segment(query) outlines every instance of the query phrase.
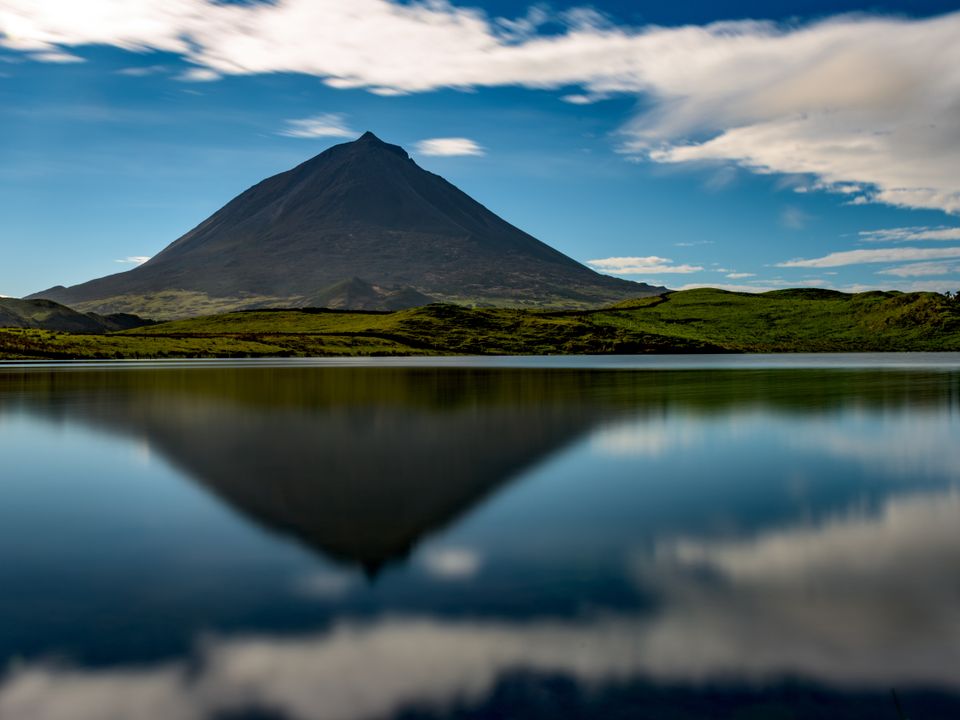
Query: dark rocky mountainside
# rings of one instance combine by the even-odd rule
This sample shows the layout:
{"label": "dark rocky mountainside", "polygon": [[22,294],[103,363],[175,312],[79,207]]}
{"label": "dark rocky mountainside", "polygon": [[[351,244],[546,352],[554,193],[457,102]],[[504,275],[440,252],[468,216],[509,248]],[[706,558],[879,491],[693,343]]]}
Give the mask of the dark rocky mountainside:
{"label": "dark rocky mountainside", "polygon": [[139,268],[68,288],[56,287],[31,296],[55,300],[84,310],[141,312],[154,318],[251,307],[322,305],[331,293],[343,308],[394,309],[436,300],[491,305],[593,306],[664,291],[660,288],[601,275],[511,225],[442,178],[419,167],[401,147],[385,143],[369,132],[357,140],[333,147],[293,169],[262,181],[242,194]]}

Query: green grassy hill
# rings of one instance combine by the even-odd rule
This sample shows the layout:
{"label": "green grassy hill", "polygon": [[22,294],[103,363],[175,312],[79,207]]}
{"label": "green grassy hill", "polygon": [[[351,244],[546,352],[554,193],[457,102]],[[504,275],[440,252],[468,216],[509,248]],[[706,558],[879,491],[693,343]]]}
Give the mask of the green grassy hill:
{"label": "green grassy hill", "polygon": [[602,310],[553,312],[511,309],[475,309],[452,305],[433,305],[393,312],[347,312],[315,309],[246,311],[175,321],[96,337],[34,330],[0,330],[0,358],[189,357],[385,355],[766,352],[960,351],[960,301],[937,293],[874,292],[851,295],[829,290],[801,289],[752,294],[700,289],[629,301]]}
{"label": "green grassy hill", "polygon": [[128,329],[153,323],[136,316],[127,314],[99,315],[95,313],[82,313],[53,301],[38,299],[29,300],[0,297],[0,328],[29,328],[81,333],[103,333]]}

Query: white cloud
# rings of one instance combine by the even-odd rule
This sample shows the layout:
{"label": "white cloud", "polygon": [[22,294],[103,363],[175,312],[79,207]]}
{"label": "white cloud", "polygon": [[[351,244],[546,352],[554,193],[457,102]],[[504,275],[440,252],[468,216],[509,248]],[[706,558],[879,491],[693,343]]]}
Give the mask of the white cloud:
{"label": "white cloud", "polygon": [[946,248],[891,248],[834,252],[822,257],[810,259],[795,259],[777,264],[776,267],[802,267],[811,268],[834,267],[871,263],[935,259],[960,258],[960,247],[948,247]]}
{"label": "white cloud", "polygon": [[[662,59],[663,64],[672,63],[676,69],[656,68],[648,74],[652,92],[660,101],[656,109],[639,117],[628,129],[627,149],[661,162],[731,161],[755,171],[813,176],[818,187],[842,192],[860,202],[871,201],[960,212],[960,145],[956,141],[960,118],[956,110],[960,94],[960,75],[954,71],[960,58],[960,14],[920,21],[848,16],[799,27],[781,28],[765,23],[739,23],[676,31]],[[690,140],[698,135],[707,137],[702,141]]]}
{"label": "white cloud", "polygon": [[218,80],[223,76],[218,72],[208,68],[192,68],[177,76],[177,80],[188,82],[213,82]]}
{"label": "white cloud", "polygon": [[403,96],[409,94],[408,92],[399,89],[386,87],[373,87],[368,90],[373,94],[384,97],[394,97]]}
{"label": "white cloud", "polygon": [[137,66],[125,68],[116,71],[116,74],[131,77],[143,77],[170,72],[168,67],[161,65],[154,65],[150,66]]}
{"label": "white cloud", "polygon": [[587,105],[598,101],[600,98],[588,95],[580,94],[571,94],[562,97],[561,99],[565,102],[576,105]]}
{"label": "white cloud", "polygon": [[669,452],[693,445],[699,440],[703,432],[699,424],[690,421],[690,417],[676,416],[621,423],[599,429],[590,438],[590,445],[593,452],[605,457],[659,457]]}
{"label": "white cloud", "polygon": [[713,244],[716,242],[712,240],[695,240],[697,241],[680,242],[674,243],[674,247],[693,247],[703,245]]}
{"label": "white cloud", "polygon": [[926,263],[918,263],[910,264],[878,271],[877,274],[897,276],[898,277],[912,277],[946,275],[960,271],[960,265],[948,262],[930,262]]}
{"label": "white cloud", "polygon": [[875,417],[867,413],[852,413],[844,425],[844,431],[839,433],[810,421],[803,429],[792,433],[789,443],[800,448],[852,460],[876,477],[887,476],[909,477],[915,481],[945,479],[955,484],[960,478],[960,446],[955,439],[960,426],[943,405],[935,409],[891,411],[882,423],[877,423]]}
{"label": "white cloud", "polygon": [[654,256],[646,257],[616,257],[588,260],[587,264],[597,271],[618,275],[659,274],[687,274],[702,271],[703,267],[684,264],[674,266],[671,259]]}
{"label": "white cloud", "polygon": [[903,227],[859,232],[860,239],[864,242],[900,242],[923,241],[953,241],[960,240],[960,227]]}
{"label": "white cloud", "polygon": [[540,33],[544,12],[518,21],[493,21],[480,11],[454,6],[444,0],[406,4],[377,0],[288,0],[272,3],[218,3],[207,0],[85,0],[0,0],[0,45],[27,53],[62,53],[64,47],[104,44],[137,51],[149,49],[176,53],[211,76],[284,72],[311,73],[336,88],[366,88],[382,93],[509,85],[543,88],[581,87],[583,91],[566,96],[581,99],[621,92],[646,96],[645,110],[625,129],[625,150],[659,162],[729,161],[756,171],[814,177],[811,186],[843,192],[855,203],[876,202],[960,212],[960,146],[958,142],[960,89],[960,12],[926,19],[845,15],[804,25],[746,21],[671,28],[616,26],[595,12],[576,10],[551,17],[567,28],[551,34]]}
{"label": "white cloud", "polygon": [[141,265],[145,263],[151,259],[151,256],[129,256],[122,259],[118,259],[113,262],[124,264],[128,264]]}
{"label": "white cloud", "polygon": [[826,682],[881,687],[884,680],[893,685],[956,683],[933,666],[958,652],[957,608],[947,589],[957,578],[944,577],[941,563],[956,555],[960,533],[960,495],[949,493],[905,498],[887,502],[876,515],[854,511],[820,526],[783,529],[751,539],[729,541],[676,541],[662,545],[653,563],[643,557],[636,568],[639,581],[666,590],[670,604],[656,631],[664,646],[663,668],[679,662],[686,647],[689,675],[702,671],[704,680],[723,665],[754,678],[778,666],[783,673],[823,678]]}
{"label": "white cloud", "polygon": [[322,113],[308,118],[288,120],[286,127],[278,132],[280,135],[297,138],[338,137],[351,138],[359,134],[349,128],[343,115],[336,113]]}
{"label": "white cloud", "polygon": [[760,293],[778,289],[777,286],[760,284],[754,285],[739,284],[719,283],[689,283],[676,288],[677,291],[700,289],[714,289],[725,290],[731,292],[756,293]]}
{"label": "white cloud", "polygon": [[430,156],[481,156],[485,154],[485,149],[472,139],[458,137],[424,139],[416,144],[416,149],[419,154]]}
{"label": "white cloud", "polygon": [[38,62],[67,64],[80,63],[86,62],[84,58],[78,56],[70,53],[54,50],[32,53],[29,55],[30,59]]}
{"label": "white cloud", "polygon": [[96,720],[100,719],[151,720],[201,720],[203,716],[198,705],[186,689],[184,669],[176,665],[139,670],[93,673],[63,669],[58,671],[48,667],[34,667],[17,675],[0,690],[0,716],[12,718],[35,720]]}
{"label": "white cloud", "polygon": [[465,548],[436,548],[424,552],[421,561],[426,571],[431,575],[442,580],[459,580],[473,577],[479,570],[482,564],[482,560],[478,552]]}
{"label": "white cloud", "polygon": [[741,272],[730,272],[725,276],[729,279],[742,279],[751,277],[755,277],[755,273]]}

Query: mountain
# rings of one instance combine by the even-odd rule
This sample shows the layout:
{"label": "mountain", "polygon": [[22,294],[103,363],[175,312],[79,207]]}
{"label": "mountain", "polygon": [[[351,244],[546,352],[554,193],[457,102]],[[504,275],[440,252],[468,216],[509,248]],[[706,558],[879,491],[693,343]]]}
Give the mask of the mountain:
{"label": "mountain", "polygon": [[397,310],[426,305],[436,302],[435,298],[424,294],[411,287],[396,289],[387,289],[373,285],[357,277],[353,277],[323,289],[294,303],[296,307],[366,310]]}
{"label": "mountain", "polygon": [[[89,311],[136,312],[152,317],[171,317],[254,307],[306,306],[324,301],[324,296],[340,284],[358,281],[379,297],[374,303],[367,296],[361,304],[367,310],[382,300],[385,308],[423,304],[424,299],[482,305],[535,305],[587,307],[663,292],[662,288],[601,275],[511,225],[442,178],[419,167],[401,147],[385,143],[368,131],[356,141],[337,145],[293,169],[267,179],[250,188],[140,267],[68,288],[59,286],[33,295]],[[354,307],[347,292],[341,307]]]}
{"label": "mountain", "polygon": [[94,313],[81,313],[53,301],[41,299],[27,300],[8,298],[0,298],[0,327],[29,328],[78,333],[100,333],[131,329],[152,323],[134,315],[119,313],[105,316]]}
{"label": "mountain", "polygon": [[580,438],[598,423],[635,412],[631,403],[614,404],[602,390],[624,386],[624,379],[603,374],[546,374],[542,372],[417,370],[389,368],[221,368],[212,374],[183,370],[65,373],[54,378],[39,374],[0,377],[0,415],[12,396],[4,391],[4,382],[47,399],[58,394],[84,398],[84,402],[35,402],[30,411],[57,423],[68,420],[133,438],[245,516],[332,559],[361,568],[372,575],[385,565],[403,560],[426,537],[447,527],[544,459]]}

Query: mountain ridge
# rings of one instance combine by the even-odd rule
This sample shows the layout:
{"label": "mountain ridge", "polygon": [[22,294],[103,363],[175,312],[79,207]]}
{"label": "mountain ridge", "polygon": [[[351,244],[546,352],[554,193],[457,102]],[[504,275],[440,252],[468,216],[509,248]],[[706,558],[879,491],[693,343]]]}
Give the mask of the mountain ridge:
{"label": "mountain ridge", "polygon": [[258,307],[303,306],[326,288],[357,278],[387,295],[407,293],[413,306],[425,299],[485,306],[589,307],[665,291],[661,288],[601,275],[510,224],[440,176],[419,167],[402,147],[388,144],[369,131],[355,141],[336,145],[295,167],[256,183],[138,268],[67,288],[55,287],[30,296],[51,299],[82,310],[139,312],[156,318],[200,313],[184,312],[193,304],[200,312]]}

